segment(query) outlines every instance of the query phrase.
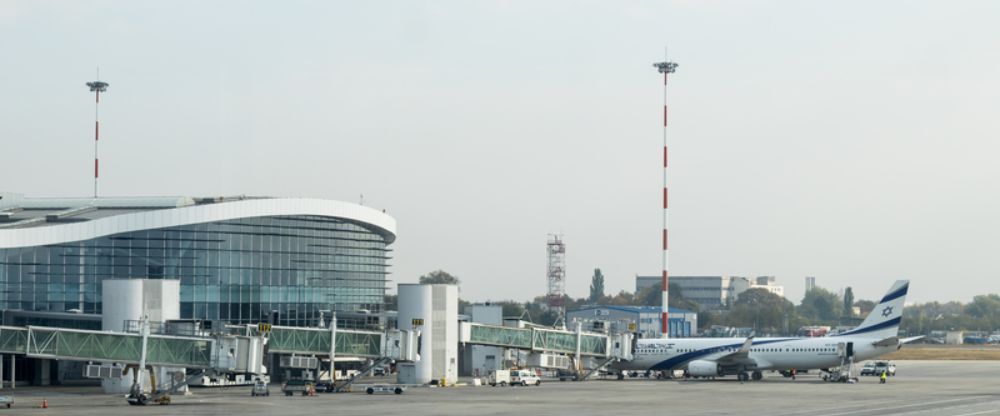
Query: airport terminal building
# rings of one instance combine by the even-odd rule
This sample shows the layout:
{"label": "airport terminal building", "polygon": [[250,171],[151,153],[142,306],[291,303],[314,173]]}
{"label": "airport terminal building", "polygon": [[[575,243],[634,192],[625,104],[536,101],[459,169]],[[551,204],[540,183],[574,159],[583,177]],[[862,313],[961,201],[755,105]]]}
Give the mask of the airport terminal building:
{"label": "airport terminal building", "polygon": [[102,312],[101,285],[105,279],[179,279],[181,319],[220,320],[238,324],[275,321],[280,325],[315,326],[328,311],[376,313],[383,310],[388,262],[395,237],[396,220],[379,210],[344,202],[316,199],[244,197],[195,198],[185,197],[79,198],[29,198],[19,194],[0,193],[0,307],[5,325],[40,324],[87,327]]}

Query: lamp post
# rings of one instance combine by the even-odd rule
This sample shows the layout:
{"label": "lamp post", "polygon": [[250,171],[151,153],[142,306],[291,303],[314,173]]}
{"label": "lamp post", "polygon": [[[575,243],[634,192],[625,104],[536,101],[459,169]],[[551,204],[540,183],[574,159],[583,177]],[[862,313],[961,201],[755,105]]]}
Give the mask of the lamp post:
{"label": "lamp post", "polygon": [[669,61],[665,61],[652,64],[663,76],[663,187],[662,196],[663,200],[662,211],[662,290],[661,329],[663,338],[669,338],[669,298],[668,288],[669,280],[668,267],[669,263],[668,240],[668,157],[667,124],[668,117],[667,104],[667,85],[668,75],[675,72],[678,64]]}
{"label": "lamp post", "polygon": [[[99,131],[99,113],[100,93],[105,92],[110,84],[98,80],[96,81],[88,82],[85,84],[89,87],[91,92],[95,92],[95,124],[94,171],[94,198],[97,198],[98,194],[98,184],[99,170],[98,153]],[[99,77],[99,69],[98,71],[98,79]]]}

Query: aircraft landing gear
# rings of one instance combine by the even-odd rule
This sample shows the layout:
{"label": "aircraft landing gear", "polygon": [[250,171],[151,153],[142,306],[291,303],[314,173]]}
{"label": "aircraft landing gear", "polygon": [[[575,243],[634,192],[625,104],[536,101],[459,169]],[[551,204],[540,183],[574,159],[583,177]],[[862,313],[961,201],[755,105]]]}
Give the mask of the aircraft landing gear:
{"label": "aircraft landing gear", "polygon": [[762,380],[763,376],[761,371],[757,370],[759,371],[753,371],[752,376],[752,380],[757,381],[758,381]]}
{"label": "aircraft landing gear", "polygon": [[742,371],[738,373],[738,378],[740,382],[744,382],[749,380],[751,378],[750,377],[747,372],[744,372]]}

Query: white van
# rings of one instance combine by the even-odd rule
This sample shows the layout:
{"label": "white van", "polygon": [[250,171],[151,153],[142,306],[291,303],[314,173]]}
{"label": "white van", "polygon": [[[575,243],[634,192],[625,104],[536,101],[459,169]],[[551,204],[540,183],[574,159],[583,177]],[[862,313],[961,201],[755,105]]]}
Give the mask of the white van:
{"label": "white van", "polygon": [[506,386],[508,385],[513,386],[517,385],[524,386],[533,385],[537,386],[540,385],[540,379],[534,371],[523,369],[519,370],[496,370],[490,373],[489,380],[489,384],[492,386]]}

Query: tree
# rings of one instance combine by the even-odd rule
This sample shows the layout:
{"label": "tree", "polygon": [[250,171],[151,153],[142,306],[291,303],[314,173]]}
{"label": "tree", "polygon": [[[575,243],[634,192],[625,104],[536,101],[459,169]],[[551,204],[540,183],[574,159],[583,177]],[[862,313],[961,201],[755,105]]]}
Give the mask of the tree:
{"label": "tree", "polygon": [[604,295],[605,285],[605,280],[603,274],[599,268],[595,268],[590,289],[590,295],[588,299],[590,303],[595,303],[599,301]]}
{"label": "tree", "polygon": [[827,290],[820,287],[816,287],[806,292],[798,311],[803,317],[812,321],[812,323],[834,323],[841,317],[843,305],[837,295]]}
{"label": "tree", "polygon": [[843,307],[844,312],[843,316],[848,317],[853,317],[854,295],[851,287],[847,287],[844,292]]}
{"label": "tree", "polygon": [[624,306],[635,305],[635,297],[633,293],[622,290],[616,295],[610,299],[609,304],[611,305]]}
{"label": "tree", "polygon": [[704,330],[709,328],[713,325],[719,324],[720,320],[719,313],[716,311],[711,311],[707,310],[705,311],[701,311],[697,313],[698,326],[700,330]]}
{"label": "tree", "polygon": [[424,284],[449,284],[458,285],[461,281],[456,277],[440,269],[419,277],[419,283]]}
{"label": "tree", "polygon": [[795,317],[795,307],[790,301],[765,289],[756,288],[747,290],[740,294],[733,304],[728,314],[730,325],[754,327],[756,332],[771,333],[784,332],[785,325]]}
{"label": "tree", "polygon": [[990,294],[988,295],[978,295],[973,298],[973,302],[965,306],[964,311],[967,314],[975,318],[986,319],[995,319],[1000,318],[1000,295],[996,294]]}
{"label": "tree", "polygon": [[[684,297],[681,287],[675,283],[670,283],[669,286],[668,302],[670,307],[688,310],[696,312],[699,310],[699,304]],[[662,301],[662,285],[658,283],[652,286],[642,289],[635,296],[635,300],[639,305],[648,306],[660,306]]]}
{"label": "tree", "polygon": [[853,306],[858,307],[861,316],[865,316],[869,313],[875,308],[876,304],[874,301],[868,300],[862,300],[864,299],[855,301]]}
{"label": "tree", "polygon": [[523,303],[512,301],[501,301],[499,302],[492,302],[493,305],[500,305],[502,309],[502,317],[514,317],[518,318],[522,316],[525,310]]}

